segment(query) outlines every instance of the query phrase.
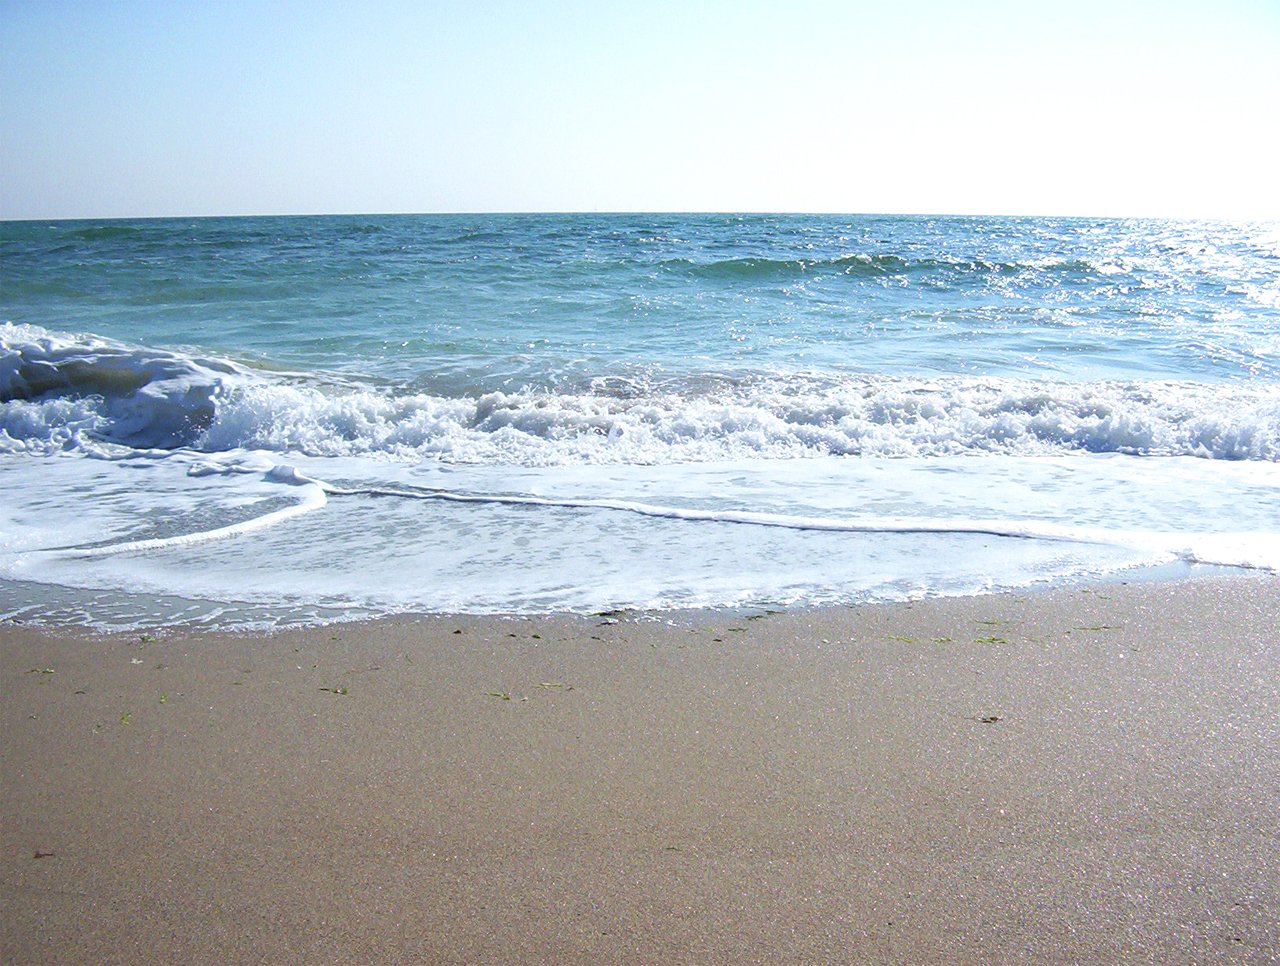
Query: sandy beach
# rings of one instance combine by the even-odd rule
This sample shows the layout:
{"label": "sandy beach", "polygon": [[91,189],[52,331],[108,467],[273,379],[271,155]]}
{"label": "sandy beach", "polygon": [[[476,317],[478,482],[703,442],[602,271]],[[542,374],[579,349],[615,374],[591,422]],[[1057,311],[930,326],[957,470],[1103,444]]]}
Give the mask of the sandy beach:
{"label": "sandy beach", "polygon": [[0,958],[4,963],[159,962],[1268,962],[1280,953],[1280,578],[1253,576],[1089,587],[856,608],[547,618],[436,617],[341,625],[255,636],[156,631],[118,635],[1,625]]}

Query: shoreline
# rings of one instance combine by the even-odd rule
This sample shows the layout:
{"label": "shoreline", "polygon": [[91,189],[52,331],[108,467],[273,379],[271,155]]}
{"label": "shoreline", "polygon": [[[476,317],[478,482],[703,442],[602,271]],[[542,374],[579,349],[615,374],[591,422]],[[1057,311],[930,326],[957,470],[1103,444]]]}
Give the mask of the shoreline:
{"label": "shoreline", "polygon": [[1166,582],[1103,583],[851,607],[690,611],[683,615],[395,617],[259,633],[180,630],[120,633],[0,623],[2,862],[0,880],[0,958],[7,962],[152,961],[877,961],[1252,960],[1280,956],[1280,875],[1273,866],[1280,820],[1280,577],[1248,573]]}
{"label": "shoreline", "polygon": [[[361,613],[357,616],[338,616],[345,609],[332,604],[314,605],[314,610],[328,612],[314,619],[265,617],[254,620],[232,618],[231,624],[185,623],[178,619],[109,618],[87,619],[67,616],[69,610],[84,612],[96,605],[76,598],[95,593],[107,594],[110,610],[120,606],[111,594],[138,601],[183,601],[195,606],[228,611],[261,609],[270,613],[272,605],[163,594],[150,595],[47,585],[31,581],[7,581],[12,585],[25,587],[28,600],[43,594],[68,597],[49,604],[42,615],[32,616],[41,606],[28,601],[0,614],[0,627],[29,627],[54,633],[99,635],[182,634],[220,636],[265,636],[387,622],[392,625],[436,619],[528,620],[537,619],[587,620],[607,616],[619,616],[633,620],[679,622],[744,616],[765,612],[795,614],[911,605],[938,600],[1048,594],[1075,588],[1180,583],[1211,579],[1266,579],[1277,577],[1280,572],[1260,567],[1230,566],[1177,560],[1157,564],[1137,565],[1106,573],[1058,577],[980,591],[933,594],[895,598],[870,597],[852,601],[738,603],[668,606],[623,606],[608,610],[479,611],[413,610]],[[346,611],[360,611],[363,607],[352,605]],[[47,616],[50,609],[59,616]]]}

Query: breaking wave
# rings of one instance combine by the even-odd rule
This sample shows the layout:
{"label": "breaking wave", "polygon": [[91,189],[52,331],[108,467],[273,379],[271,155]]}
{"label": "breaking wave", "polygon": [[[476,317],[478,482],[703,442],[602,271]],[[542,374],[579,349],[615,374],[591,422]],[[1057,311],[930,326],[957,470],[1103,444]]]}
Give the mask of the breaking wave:
{"label": "breaking wave", "polygon": [[1280,461],[1280,386],[1121,381],[1078,383],[1009,378],[939,378],[763,373],[735,381],[711,379],[656,387],[610,381],[562,392],[535,389],[453,396],[330,382],[254,370],[226,359],[202,358],[84,335],[58,334],[32,326],[0,324],[0,451],[40,453],[107,446],[216,452],[243,448],[320,456],[384,455],[395,459],[517,465],[644,464],[831,455],[858,456],[1046,455],[1077,452]]}

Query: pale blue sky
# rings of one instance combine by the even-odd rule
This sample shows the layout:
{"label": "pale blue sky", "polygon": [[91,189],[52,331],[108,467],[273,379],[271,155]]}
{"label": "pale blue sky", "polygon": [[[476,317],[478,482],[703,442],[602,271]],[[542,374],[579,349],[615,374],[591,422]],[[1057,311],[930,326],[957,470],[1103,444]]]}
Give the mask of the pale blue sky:
{"label": "pale blue sky", "polygon": [[1280,0],[1009,2],[978,0],[735,2],[322,2],[135,0],[0,0],[0,218],[349,212],[598,210],[918,212],[1280,217]]}

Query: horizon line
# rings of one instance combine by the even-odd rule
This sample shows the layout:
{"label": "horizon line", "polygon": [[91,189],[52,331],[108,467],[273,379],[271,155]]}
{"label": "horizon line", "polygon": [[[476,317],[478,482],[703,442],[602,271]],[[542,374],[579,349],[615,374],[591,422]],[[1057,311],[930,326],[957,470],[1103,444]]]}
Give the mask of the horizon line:
{"label": "horizon line", "polygon": [[1280,214],[1250,216],[1196,215],[1020,213],[987,213],[952,211],[831,211],[774,209],[702,210],[658,209],[564,209],[384,211],[358,211],[174,214],[86,216],[36,216],[0,217],[0,223],[140,221],[240,219],[429,217],[638,216],[711,216],[730,217],[763,216],[804,217],[979,218],[1066,219],[1129,221],[1182,221],[1260,223],[1280,221]]}

